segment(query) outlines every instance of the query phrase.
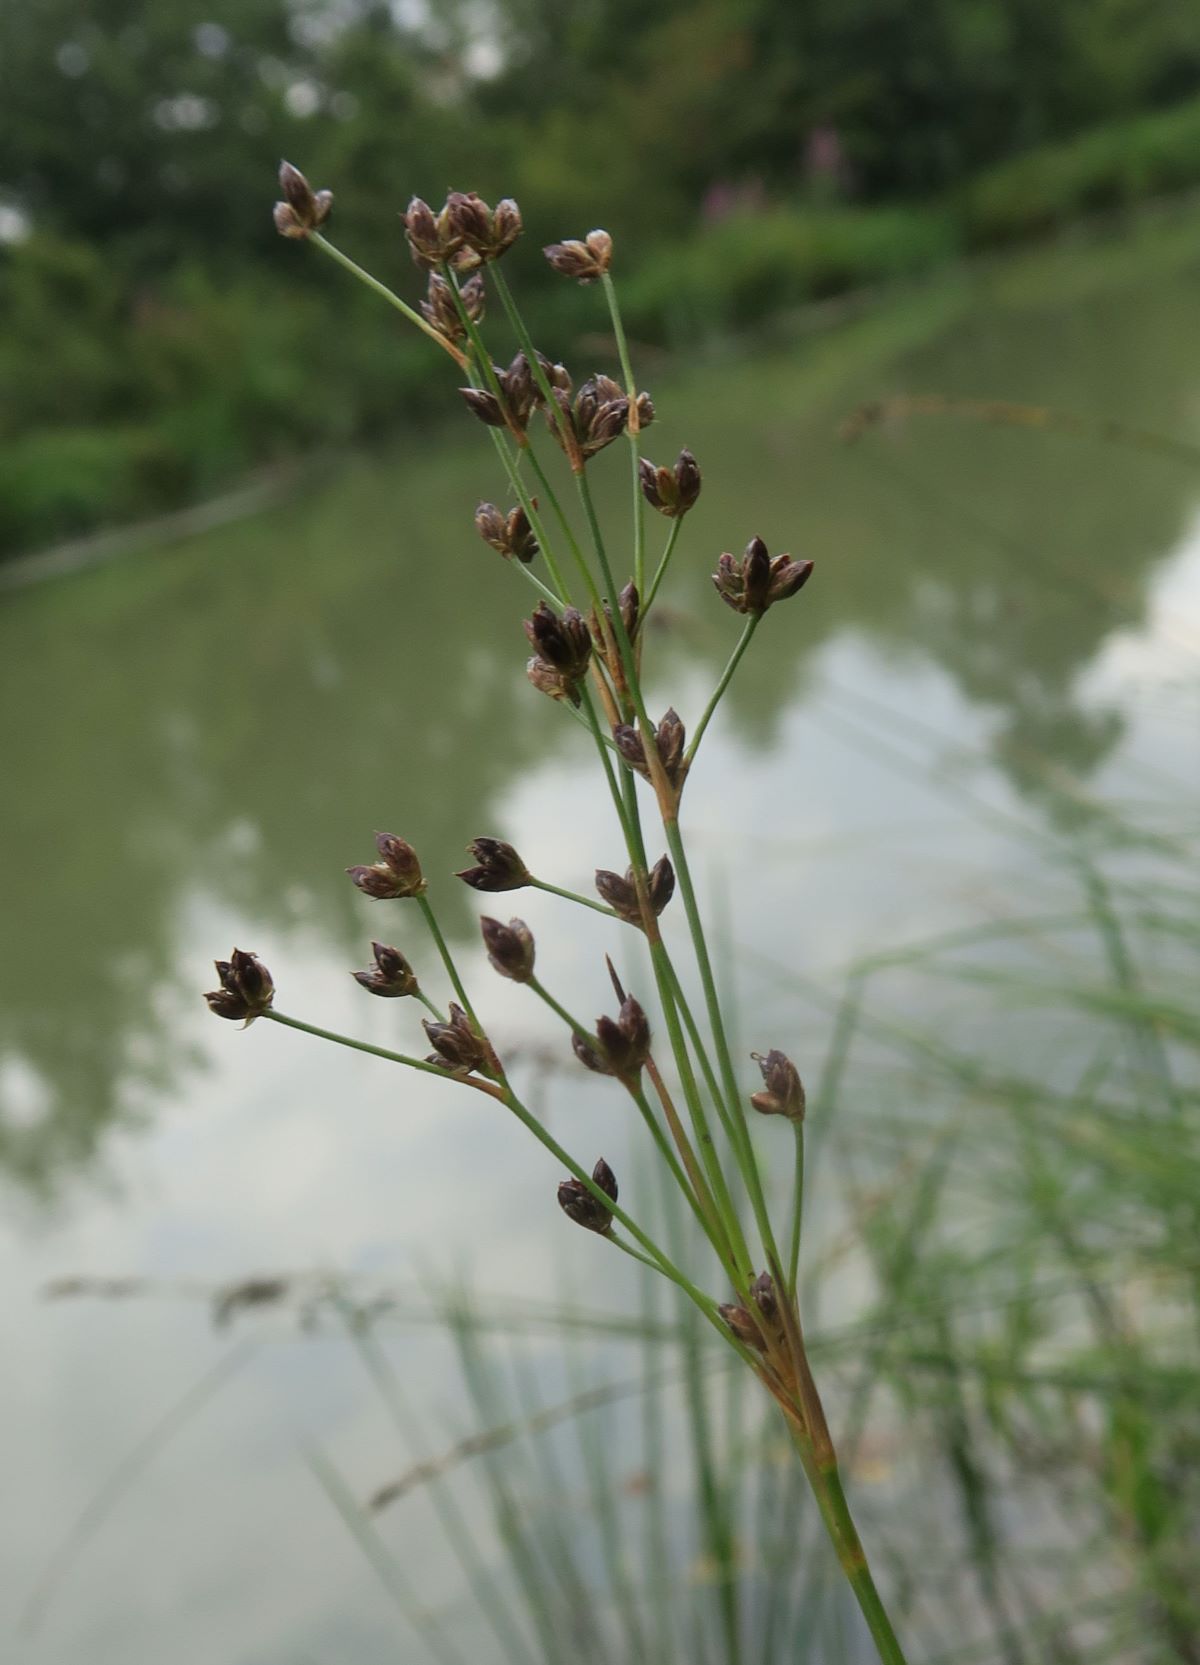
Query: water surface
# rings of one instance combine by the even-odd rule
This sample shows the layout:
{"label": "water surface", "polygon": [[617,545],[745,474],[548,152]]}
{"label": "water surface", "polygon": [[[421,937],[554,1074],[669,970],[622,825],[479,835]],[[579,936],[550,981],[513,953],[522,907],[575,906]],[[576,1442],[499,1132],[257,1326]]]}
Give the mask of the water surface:
{"label": "water surface", "polygon": [[[412,918],[357,896],[341,869],[369,858],[375,828],[400,831],[424,854],[437,906],[497,1035],[539,1066],[537,1094],[571,1148],[636,1173],[646,1157],[615,1097],[571,1069],[548,1014],[488,972],[474,943],[477,899],[448,875],[475,834],[508,836],[540,874],[587,892],[594,867],[625,865],[583,732],[524,682],[521,621],[531,595],[473,533],[476,499],[502,494],[489,447],[464,421],[371,459],[252,521],[4,599],[0,620],[0,758],[7,810],[0,831],[0,1152],[4,1189],[3,1552],[7,1625],[78,1514],[128,1451],[229,1349],[200,1300],[45,1304],[41,1285],[76,1273],[203,1284],[279,1270],[336,1271],[403,1288],[460,1272],[479,1291],[553,1299],[566,1289],[619,1312],[633,1287],[554,1208],[555,1167],[485,1100],[261,1024],[245,1034],[210,1019],[198,997],[235,941],[268,960],[283,1010],[387,1044],[419,1045],[415,1012],[365,998],[348,977],[376,934],[408,950],[439,994],[437,970]],[[695,719],[737,633],[708,583],[715,556],[755,535],[818,562],[813,584],[768,619],[713,729],[688,791],[686,825],[717,924],[744,1051],[780,1044],[816,1072],[848,964],[938,931],[1065,905],[1073,882],[1064,854],[1130,820],[1173,837],[1194,831],[1199,775],[1200,467],[1117,445],[928,417],[842,445],[837,422],[861,400],[901,390],[1024,400],[1200,441],[1199,241],[1165,231],[1124,247],[1072,250],[946,281],[826,335],[792,335],[650,378],[660,409],[646,449],[658,460],[689,443],[706,475],[701,505],[687,524],[654,647],[650,705]],[[307,1339],[282,1318],[208,1407],[156,1456],[87,1546],[18,1656],[37,1665],[141,1665],[418,1657],[298,1453],[319,1442],[363,1492],[397,1466],[397,1444],[358,1361],[334,1327]],[[509,898],[536,930],[543,978],[584,1018],[607,1008],[604,923],[544,896]],[[402,1331],[393,1358],[440,1447],[471,1422],[455,1367],[436,1334]],[[988,1044],[987,998],[901,976],[882,995],[891,1013]],[[461,1604],[462,1577],[417,1503],[387,1528],[432,1607]],[[595,465],[603,509],[622,548],[626,458],[617,447]],[[821,1319],[844,1321],[864,1295],[853,1281],[818,1294]],[[1064,1041],[1054,1026],[1026,1038],[1060,1066]]]}

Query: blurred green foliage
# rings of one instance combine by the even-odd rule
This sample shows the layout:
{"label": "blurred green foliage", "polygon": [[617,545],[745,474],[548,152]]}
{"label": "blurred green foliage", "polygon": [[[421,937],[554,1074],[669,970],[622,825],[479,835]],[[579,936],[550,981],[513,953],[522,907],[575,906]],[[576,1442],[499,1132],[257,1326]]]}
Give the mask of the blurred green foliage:
{"label": "blurred green foliage", "polygon": [[[898,0],[664,0],[652,9],[624,0],[499,0],[398,7],[375,0],[182,0],[133,12],[120,0],[38,0],[0,20],[0,443],[0,555],[207,494],[254,468],[316,446],[353,443],[422,411],[445,384],[445,368],[321,262],[279,242],[269,225],[273,164],[285,154],[337,194],[335,234],[355,256],[414,298],[420,286],[403,250],[397,216],[413,190],[438,200],[449,184],[519,197],[530,233],[513,258],[523,277],[544,283],[539,244],[602,222],[616,235],[631,325],[643,340],[666,344],[754,322],[773,310],[908,273],[959,249],[1038,233],[1078,214],[1200,181],[1200,11],[1165,0],[942,0],[916,9]],[[584,296],[560,290],[548,302],[566,340],[582,328]]]}

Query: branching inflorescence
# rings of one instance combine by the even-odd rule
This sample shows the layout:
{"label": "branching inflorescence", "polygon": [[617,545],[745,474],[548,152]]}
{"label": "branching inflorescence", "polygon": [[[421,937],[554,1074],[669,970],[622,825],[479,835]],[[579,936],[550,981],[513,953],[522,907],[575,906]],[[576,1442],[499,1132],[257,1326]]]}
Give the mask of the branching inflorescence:
{"label": "branching inflorescence", "polygon": [[[537,593],[525,629],[531,653],[525,670],[532,687],[559,702],[590,734],[625,844],[624,871],[597,871],[595,901],[534,875],[510,843],[477,837],[459,879],[485,894],[535,888],[605,914],[643,935],[665,1039],[659,1049],[645,1005],[622,987],[609,963],[617,1009],[588,1027],[572,1016],[538,978],[534,937],[521,918],[480,920],[484,947],[495,972],[530,989],[569,1031],[569,1046],[582,1066],[611,1078],[632,1100],[658,1152],[719,1263],[733,1299],[718,1302],[620,1205],[617,1179],[603,1158],[588,1167],[567,1153],[521,1099],[472,1001],[438,924],[418,854],[401,836],[378,834],[375,861],[347,871],[365,897],[419,912],[454,994],[444,1014],[427,996],[404,952],[374,941],[374,967],[351,974],[369,994],[422,1003],[429,1052],[423,1058],[395,1052],[319,1028],[276,1010],[272,977],[254,955],[238,950],[217,965],[221,987],[206,997],[215,1015],[250,1023],[259,1017],[461,1083],[500,1101],[569,1172],[557,1190],[564,1215],[674,1282],[763,1383],[783,1412],[829,1532],[883,1660],[904,1660],[869,1570],[840,1482],[836,1455],[806,1354],[797,1296],[803,1175],[805,1094],[795,1064],[777,1048],[754,1056],[762,1084],[751,1092],[734,1065],[679,818],[686,782],[712,715],[767,611],[800,592],[813,562],[776,554],[753,536],[742,554],[720,553],[712,579],[721,599],[744,619],[741,634],[690,739],[673,707],[655,722],[645,707],[642,664],[647,622],[686,518],[701,493],[701,471],[689,450],[667,467],[641,456],[640,435],[654,420],[653,402],[635,383],[612,275],[613,240],[600,229],[546,247],[546,259],[563,276],[603,288],[622,378],[594,373],[577,386],[568,369],[537,352],[498,262],[523,231],[520,210],[509,198],[492,207],[473,194],[453,192],[438,211],[415,198],[402,218],[412,258],[426,275],[427,295],[416,310],[349,259],[324,236],[333,201],[285,162],[274,222],[283,236],[315,246],[370,287],[447,353],[466,378],[460,397],[490,435],[513,501],[507,509],[483,501],[474,515],[479,534]],[[624,436],[630,451],[632,573],[620,587],[589,488],[593,460]],[[778,1246],[746,1108],[791,1124],[796,1145],[789,1252]],[[678,894],[704,1010],[695,1013],[658,921]],[[565,457],[587,536],[581,541],[538,451],[543,429]],[[490,287],[520,345],[506,367],[494,363],[481,334]],[[651,862],[638,779],[648,782],[667,851]],[[646,506],[669,522],[665,548],[646,580]]]}

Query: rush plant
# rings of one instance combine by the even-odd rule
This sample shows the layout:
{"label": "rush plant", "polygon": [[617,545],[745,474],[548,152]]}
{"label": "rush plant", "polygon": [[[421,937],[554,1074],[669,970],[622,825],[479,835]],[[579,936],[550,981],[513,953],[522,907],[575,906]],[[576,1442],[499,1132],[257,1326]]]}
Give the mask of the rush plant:
{"label": "rush plant", "polygon": [[[676,1285],[779,1405],[837,1555],[883,1661],[901,1665],[904,1658],[854,1524],[806,1348],[797,1293],[803,1217],[805,1094],[794,1062],[777,1048],[753,1056],[761,1082],[735,1063],[680,819],[686,787],[713,714],[769,610],[798,594],[813,573],[812,561],[771,553],[756,535],[739,555],[720,553],[712,579],[720,599],[742,620],[739,637],[690,738],[676,710],[652,717],[642,691],[647,622],[701,484],[700,468],[686,449],[668,466],[641,455],[655,407],[635,381],[612,274],[613,240],[601,230],[545,248],[554,271],[602,291],[621,369],[620,381],[596,373],[578,385],[566,368],[538,352],[499,263],[523,229],[518,205],[455,192],[438,211],[414,198],[403,218],[409,248],[428,285],[419,312],[350,260],[324,235],[333,200],[285,162],[274,222],[282,235],[316,247],[385,299],[447,354],[466,381],[459,395],[489,435],[511,497],[507,506],[481,503],[475,518],[480,535],[536,594],[526,627],[529,682],[588,730],[625,846],[620,870],[596,873],[597,898],[577,895],[532,872],[511,844],[480,836],[459,879],[485,895],[532,887],[610,916],[615,929],[638,931],[646,942],[649,986],[635,994],[624,989],[609,961],[616,1011],[590,1027],[578,1021],[539,979],[535,939],[521,919],[482,918],[483,944],[495,972],[528,988],[562,1022],[580,1066],[609,1077],[633,1101],[654,1150],[711,1247],[727,1287],[718,1297],[702,1287],[698,1268],[681,1265],[621,1203],[617,1178],[603,1158],[592,1163],[567,1152],[522,1100],[439,926],[420,857],[401,836],[378,834],[375,861],[348,869],[350,880],[370,899],[420,916],[455,994],[444,1012],[426,993],[405,953],[381,941],[373,944],[373,966],[353,974],[368,994],[419,1001],[430,1052],[418,1058],[323,1029],[276,1009],[273,979],[255,955],[239,950],[217,965],[221,987],[206,997],[215,1015],[249,1024],[260,1018],[442,1077],[488,1096],[520,1121],[566,1170],[557,1199],[567,1219]],[[589,474],[600,454],[623,439],[628,446],[631,520],[619,547],[632,549],[632,573],[618,572],[593,502]],[[795,1185],[787,1219],[771,1218],[749,1112],[791,1125]],[[658,921],[677,894],[703,1005],[695,1011]],[[486,303],[496,297],[520,348],[506,368],[495,363],[482,335]],[[542,455],[547,440],[562,451],[585,534],[581,539]],[[647,510],[668,523],[661,554],[647,562]]]}

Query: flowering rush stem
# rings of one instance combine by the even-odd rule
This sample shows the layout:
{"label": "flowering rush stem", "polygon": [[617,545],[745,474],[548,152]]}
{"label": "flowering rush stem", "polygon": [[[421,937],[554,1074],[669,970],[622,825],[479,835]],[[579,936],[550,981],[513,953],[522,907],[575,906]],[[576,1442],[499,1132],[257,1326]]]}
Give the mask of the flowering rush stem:
{"label": "flowering rush stem", "polygon": [[[423,1060],[366,1042],[295,1018],[272,1009],[260,1015],[276,1023],[326,1041],[439,1077],[442,1081],[449,1079],[443,1068]],[[469,1077],[464,1083],[489,1096],[502,1099],[503,1091],[494,1083]]]}
{"label": "flowering rush stem", "polygon": [[[776,1047],[756,1055],[764,1084],[753,1093],[738,1076],[679,814],[680,796],[708,727],[767,610],[797,594],[812,573],[812,562],[770,552],[753,536],[740,556],[721,552],[712,576],[720,601],[743,618],[740,636],[690,738],[674,707],[655,725],[644,693],[645,622],[702,486],[700,468],[686,449],[672,466],[639,455],[640,438],[654,420],[653,403],[638,389],[610,266],[613,240],[599,229],[544,249],[552,269],[603,290],[622,379],[596,373],[577,386],[566,368],[539,353],[498,263],[522,231],[520,210],[509,198],[491,206],[472,193],[452,192],[439,210],[414,197],[402,219],[410,250],[428,285],[418,312],[323,236],[333,199],[284,163],[273,218],[282,236],[315,246],[433,340],[465,375],[459,397],[489,432],[515,506],[479,505],[475,528],[538,593],[525,629],[533,654],[525,669],[530,683],[581,721],[591,736],[624,847],[625,871],[598,871],[599,902],[532,875],[515,848],[482,836],[469,845],[477,864],[457,876],[483,893],[535,888],[587,907],[644,936],[659,1015],[652,1016],[609,969],[619,1010],[586,1029],[535,970],[537,944],[523,920],[481,919],[483,947],[495,972],[532,990],[569,1032],[569,1053],[631,1096],[642,1123],[638,1146],[684,1199],[712,1250],[732,1298],[721,1302],[698,1284],[673,1233],[670,1254],[621,1206],[617,1176],[602,1157],[590,1169],[559,1143],[522,1099],[483,1024],[430,903],[418,853],[397,834],[376,834],[377,861],[346,870],[370,905],[415,898],[455,996],[444,1019],[399,948],[373,941],[374,966],[354,979],[375,997],[417,996],[430,1057],[375,1046],[274,1010],[274,980],[257,956],[240,949],[216,963],[219,986],[205,997],[214,1015],[248,1025],[258,1018],[471,1088],[502,1105],[565,1170],[557,1201],[569,1220],[670,1281],[757,1377],[783,1413],[831,1542],[884,1665],[905,1665],[850,1512],[804,1341],[796,1290],[804,1200],[803,1088],[794,1063]],[[791,1227],[786,1261],[778,1251],[772,1205],[751,1134],[747,1104],[767,1119],[792,1121],[795,1141]],[[629,446],[633,533],[607,542],[589,481],[598,457],[623,434]],[[703,1005],[694,1009],[659,922],[677,888]],[[582,544],[530,431],[535,417],[564,457],[587,533]],[[490,285],[520,346],[507,369],[494,363],[480,328]],[[650,865],[637,776],[652,787],[667,853]],[[671,520],[665,548],[646,590],[645,517],[648,508]],[[732,1584],[723,1597],[731,1649],[737,1653],[737,1609]],[[578,576],[589,617],[573,607],[565,572]]]}
{"label": "flowering rush stem", "polygon": [[367,272],[336,246],[314,230],[310,235],[310,241],[324,253],[397,310],[449,355],[462,370],[466,368],[467,360],[465,355],[384,284]]}

